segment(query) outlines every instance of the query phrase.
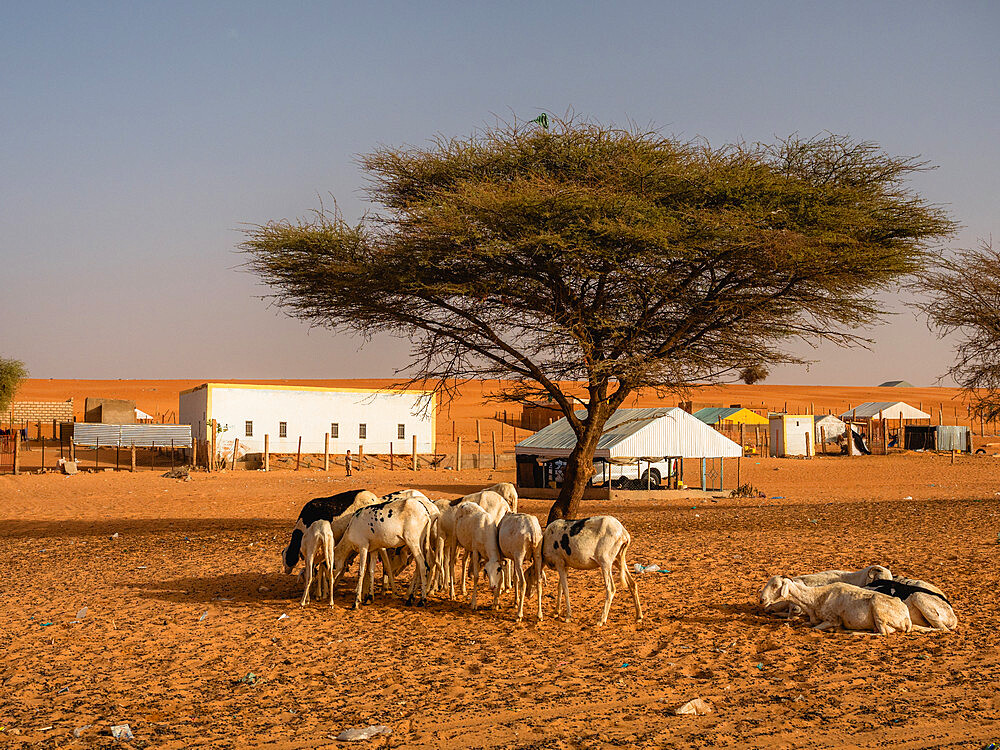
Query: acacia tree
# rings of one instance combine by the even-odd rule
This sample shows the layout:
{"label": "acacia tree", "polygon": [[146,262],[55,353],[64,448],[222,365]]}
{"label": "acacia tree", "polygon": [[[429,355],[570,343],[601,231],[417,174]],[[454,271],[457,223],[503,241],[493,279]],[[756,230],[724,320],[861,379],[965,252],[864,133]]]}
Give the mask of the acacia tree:
{"label": "acacia tree", "polygon": [[17,391],[23,382],[28,376],[28,371],[22,361],[0,357],[0,413],[5,412],[12,402]]}
{"label": "acacia tree", "polygon": [[959,251],[952,256],[936,260],[919,279],[918,286],[925,298],[916,304],[928,317],[928,322],[941,336],[957,334],[958,338],[955,348],[956,359],[948,373],[968,395],[974,414],[987,421],[1000,419],[1000,250],[995,250],[989,242],[983,242],[978,248]]}
{"label": "acacia tree", "polygon": [[410,376],[448,394],[449,384],[469,378],[500,379],[494,399],[524,402],[544,395],[557,404],[578,438],[565,468],[565,482],[549,518],[572,516],[594,471],[593,454],[608,418],[639,388],[681,390],[695,383],[758,375],[777,363],[799,362],[784,346],[794,338],[850,345],[865,342],[855,331],[883,315],[874,293],[924,266],[926,243],[953,231],[949,218],[904,188],[903,179],[926,166],[915,159],[891,157],[875,145],[835,136],[713,148],[701,141],[685,142],[654,133],[573,120],[556,122],[551,131],[517,123],[487,129],[467,138],[439,139],[426,148],[380,148],[360,159],[368,175],[373,212],[352,226],[336,211],[319,210],[311,218],[249,226],[240,248],[249,255],[248,266],[273,289],[272,299],[291,315],[317,325],[369,335],[387,332],[411,338]]}

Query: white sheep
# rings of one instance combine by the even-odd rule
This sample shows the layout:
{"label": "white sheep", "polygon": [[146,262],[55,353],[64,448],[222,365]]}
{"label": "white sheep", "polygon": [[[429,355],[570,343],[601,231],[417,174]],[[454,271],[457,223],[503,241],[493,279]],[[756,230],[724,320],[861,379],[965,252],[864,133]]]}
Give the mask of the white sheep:
{"label": "white sheep", "polygon": [[929,627],[934,630],[951,631],[957,629],[958,621],[953,608],[941,589],[925,581],[894,576],[892,580],[881,580],[870,583],[866,588],[895,597],[903,601],[907,607],[913,624]]}
{"label": "white sheep", "polygon": [[[871,565],[856,571],[838,570],[830,570],[787,578],[811,587],[836,583],[845,583],[859,587],[863,587],[877,580],[892,579],[892,573],[888,568],[878,565]],[[778,601],[777,595],[782,581],[786,576],[774,575],[766,582],[760,592],[759,597],[760,604],[767,612],[775,614],[795,612],[788,602]]]}
{"label": "white sheep", "polygon": [[546,526],[543,537],[543,558],[546,565],[555,568],[559,574],[559,587],[556,600],[556,617],[560,612],[561,597],[566,596],[566,622],[572,618],[567,577],[567,568],[586,570],[600,568],[605,586],[606,596],[601,617],[597,623],[599,627],[606,623],[615,591],[615,585],[612,574],[613,564],[617,559],[621,584],[628,587],[633,596],[637,622],[642,621],[642,611],[636,582],[628,570],[625,555],[632,538],[619,520],[611,516],[597,516],[574,521],[568,520],[554,520]]}
{"label": "white sheep", "polygon": [[812,587],[794,579],[783,578],[779,586],[778,601],[787,601],[800,607],[809,617],[816,630],[825,630],[840,626],[850,630],[866,630],[885,635],[895,632],[907,632],[928,629],[913,625],[906,605],[899,599],[874,591],[863,589],[847,583],[835,583]]}
{"label": "white sheep", "polygon": [[485,559],[485,570],[490,586],[495,592],[499,590],[501,582],[501,556],[499,548],[497,526],[490,514],[476,503],[459,503],[455,516],[455,539],[468,552],[471,559],[474,579],[470,604],[474,611],[476,607],[480,560]]}
{"label": "white sheep", "polygon": [[[488,512],[494,522],[498,524],[501,518],[511,510],[505,498],[493,490],[482,490],[450,501],[438,501],[436,504],[443,514],[438,520],[444,540],[442,550],[444,579],[443,583],[449,587],[449,598],[454,600],[455,565],[457,558],[457,541],[454,535],[454,519],[457,508],[463,504],[470,503],[478,505]],[[462,562],[461,593],[463,597],[467,595],[466,581],[468,554],[464,554]]]}
{"label": "white sheep", "polygon": [[[373,563],[370,559],[370,552],[376,550],[394,549],[405,546],[414,559],[421,584],[421,599],[418,606],[426,602],[427,592],[426,562],[423,550],[427,548],[431,524],[431,516],[423,504],[415,499],[408,498],[378,503],[360,509],[355,512],[346,531],[335,549],[336,571],[335,581],[341,577],[349,551],[357,550],[359,554],[359,570],[354,609],[360,604],[364,579],[372,576]],[[384,568],[395,591],[392,567],[384,564]],[[412,595],[406,602],[412,603]]]}
{"label": "white sheep", "polygon": [[518,513],[518,495],[514,484],[507,482],[500,482],[483,489],[483,491],[494,491],[503,497],[508,503],[512,513]]}
{"label": "white sheep", "polygon": [[310,592],[313,583],[314,571],[318,571],[317,580],[317,596],[322,597],[325,589],[329,591],[329,605],[333,607],[333,572],[335,544],[330,522],[326,520],[320,519],[313,522],[306,530],[302,540],[304,563],[304,591],[300,604],[304,607],[310,602]]}
{"label": "white sheep", "polygon": [[[523,620],[524,605],[528,590],[528,582],[525,576],[524,565],[528,563],[532,582],[537,588],[537,620],[542,621],[542,553],[543,533],[538,519],[533,515],[514,512],[504,515],[498,528],[498,538],[501,554],[513,563],[515,600],[518,608],[517,621]],[[495,593],[494,608],[500,592],[498,587]]]}

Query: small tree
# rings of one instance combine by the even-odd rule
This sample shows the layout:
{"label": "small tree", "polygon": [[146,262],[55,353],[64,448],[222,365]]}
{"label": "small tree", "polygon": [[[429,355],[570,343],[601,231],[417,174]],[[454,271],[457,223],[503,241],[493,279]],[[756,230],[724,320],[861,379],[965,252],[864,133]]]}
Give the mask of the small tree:
{"label": "small tree", "polygon": [[703,142],[684,142],[648,133],[568,120],[546,131],[529,124],[496,127],[465,139],[438,139],[428,149],[383,147],[360,159],[370,176],[369,195],[379,209],[352,227],[336,212],[319,211],[308,220],[274,222],[249,228],[241,247],[249,256],[248,266],[274,289],[273,298],[293,316],[336,329],[409,336],[414,348],[410,376],[446,392],[458,379],[499,379],[493,398],[521,402],[550,396],[576,433],[577,443],[568,459],[562,491],[549,517],[572,516],[594,471],[593,455],[608,418],[639,388],[682,390],[695,383],[758,374],[775,364],[801,361],[783,346],[794,338],[850,345],[864,341],[853,330],[877,322],[883,313],[874,293],[924,266],[925,243],[951,232],[949,218],[903,188],[903,179],[925,165],[912,159],[891,157],[872,144],[836,137],[714,148]]}
{"label": "small tree", "polygon": [[28,372],[23,362],[15,359],[8,359],[0,357],[0,414],[5,413],[13,401],[15,395],[23,382],[28,376]]}
{"label": "small tree", "polygon": [[930,326],[942,336],[957,335],[955,347],[956,359],[948,373],[969,397],[974,414],[986,420],[1000,419],[1000,250],[995,250],[989,242],[983,242],[978,248],[960,251],[954,255],[936,261],[920,280],[918,286],[925,298],[916,305],[927,315]]}

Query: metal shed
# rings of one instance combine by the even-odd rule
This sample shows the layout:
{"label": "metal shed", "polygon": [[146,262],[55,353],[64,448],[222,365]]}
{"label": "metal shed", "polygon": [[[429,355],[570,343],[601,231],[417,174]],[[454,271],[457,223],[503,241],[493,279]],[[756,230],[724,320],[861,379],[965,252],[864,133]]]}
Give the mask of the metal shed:
{"label": "metal shed", "polygon": [[[595,452],[595,463],[604,466],[610,481],[615,466],[646,466],[646,472],[656,472],[660,478],[678,475],[676,461],[684,459],[717,459],[741,457],[742,447],[685,411],[676,407],[618,409],[609,420]],[[518,484],[527,487],[546,486],[548,474],[539,470],[569,456],[578,441],[566,418],[562,418],[517,444],[515,450],[518,468]],[[704,461],[702,467],[702,483],[706,482]],[[585,418],[586,410],[578,410],[577,415]]]}
{"label": "metal shed", "polygon": [[706,424],[713,425],[720,423],[735,424],[764,425],[768,424],[768,419],[744,407],[707,407],[694,412],[693,416]]}
{"label": "metal shed", "polygon": [[815,455],[814,426],[814,415],[771,414],[769,425],[769,437],[770,455],[774,457],[803,456],[811,457]]}
{"label": "metal shed", "polygon": [[892,402],[888,401],[885,402],[864,402],[840,415],[841,419],[857,421],[877,419],[910,420],[930,419],[931,415],[901,401]]}

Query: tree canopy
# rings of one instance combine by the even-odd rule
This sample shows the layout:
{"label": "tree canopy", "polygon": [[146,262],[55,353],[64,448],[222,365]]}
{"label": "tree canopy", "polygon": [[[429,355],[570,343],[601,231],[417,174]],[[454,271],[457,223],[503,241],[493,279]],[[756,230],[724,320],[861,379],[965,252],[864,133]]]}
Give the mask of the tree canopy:
{"label": "tree canopy", "polygon": [[[439,138],[426,148],[382,147],[362,157],[373,212],[351,225],[338,212],[321,210],[306,219],[277,221],[249,227],[241,247],[249,256],[248,264],[273,290],[273,299],[290,314],[318,325],[370,335],[383,331],[411,338],[411,377],[447,390],[447,383],[468,378],[501,379],[495,398],[524,401],[544,394],[556,402],[579,438],[553,516],[572,514],[593,471],[593,452],[608,417],[638,388],[683,389],[697,382],[759,376],[775,364],[801,361],[786,348],[793,339],[853,345],[864,341],[856,330],[877,323],[884,314],[875,294],[926,265],[928,243],[953,231],[946,213],[907,190],[904,179],[927,165],[915,159],[891,157],[874,144],[833,136],[714,148],[702,141],[683,141],[650,132],[572,120],[554,122],[551,131],[517,123],[485,129],[468,138]],[[575,399],[563,381],[584,381],[585,397]]]}
{"label": "tree canopy", "polygon": [[942,335],[957,335],[955,347],[956,359],[948,373],[969,396],[974,413],[986,420],[1000,420],[1000,250],[994,249],[990,243],[984,242],[978,248],[962,250],[936,260],[920,278],[918,287],[924,296],[918,307],[927,315],[930,325]]}
{"label": "tree canopy", "polygon": [[23,382],[29,375],[25,364],[19,360],[0,357],[0,413],[4,412],[10,407],[16,393]]}

